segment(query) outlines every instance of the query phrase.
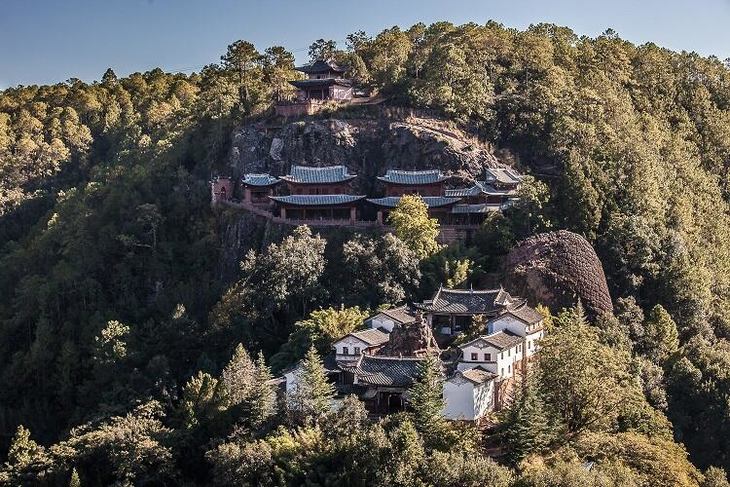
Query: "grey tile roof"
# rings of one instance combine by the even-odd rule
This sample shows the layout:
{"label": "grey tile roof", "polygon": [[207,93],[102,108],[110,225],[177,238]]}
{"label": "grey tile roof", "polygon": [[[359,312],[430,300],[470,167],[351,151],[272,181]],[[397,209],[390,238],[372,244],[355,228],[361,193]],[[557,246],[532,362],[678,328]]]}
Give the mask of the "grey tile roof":
{"label": "grey tile roof", "polygon": [[346,72],[347,68],[339,65],[335,62],[330,60],[319,59],[313,62],[296,68],[298,71],[310,74],[322,73],[326,73],[331,71],[342,73]]}
{"label": "grey tile roof", "polygon": [[[428,207],[429,208],[436,208],[446,206],[457,203],[461,198],[450,198],[439,196],[422,196],[421,198]],[[376,205],[389,208],[393,208],[396,207],[401,197],[397,196],[392,196],[388,197],[367,199],[367,201]]]}
{"label": "grey tile roof", "polygon": [[491,345],[500,350],[511,348],[523,342],[523,337],[507,331],[500,331],[481,338]]}
{"label": "grey tile roof", "polygon": [[502,289],[486,290],[461,290],[440,288],[431,302],[424,302],[415,306],[434,313],[453,314],[493,314],[505,307],[512,301],[511,295]]}
{"label": "grey tile roof", "polygon": [[474,197],[481,194],[499,196],[511,196],[516,194],[516,190],[511,188],[496,188],[486,181],[476,181],[472,186],[465,188],[449,189],[445,190],[445,196],[452,197]]}
{"label": "grey tile roof", "polygon": [[391,169],[387,171],[385,176],[379,176],[378,179],[387,183],[405,185],[417,185],[438,183],[446,179],[439,169],[412,171]]}
{"label": "grey tile roof", "polygon": [[359,339],[371,346],[376,346],[381,345],[389,341],[389,334],[383,332],[378,329],[367,329],[351,333],[348,335]]}
{"label": "grey tile roof", "polygon": [[420,369],[420,363],[425,359],[412,357],[402,358],[396,357],[374,356],[363,355],[355,373],[358,383],[366,385],[391,386],[398,387],[409,387],[419,375]]}
{"label": "grey tile roof", "polygon": [[498,375],[487,370],[479,366],[464,371],[458,372],[457,370],[456,374],[459,374],[466,379],[476,384],[481,384],[499,377]]}
{"label": "grey tile roof", "polygon": [[528,324],[532,324],[537,323],[543,320],[544,316],[539,312],[533,308],[524,303],[514,308],[510,308],[503,314],[510,314],[516,317],[522,321]]}
{"label": "grey tile roof", "polygon": [[504,184],[517,184],[521,181],[522,177],[520,174],[510,168],[489,168],[485,170],[485,178],[488,183],[494,182],[495,181]]}
{"label": "grey tile roof", "polygon": [[480,214],[487,213],[495,211],[499,211],[501,208],[501,204],[492,204],[481,203],[477,204],[457,204],[452,207],[451,213],[456,214]]}
{"label": "grey tile roof", "polygon": [[245,174],[241,181],[245,184],[252,186],[267,186],[275,184],[281,181],[276,177],[269,175],[271,174],[257,173],[252,173],[248,174]]}
{"label": "grey tile roof", "polygon": [[343,165],[317,167],[294,165],[290,169],[290,174],[282,177],[282,179],[296,183],[308,184],[335,183],[349,181],[357,176],[348,173],[348,169]]}
{"label": "grey tile roof", "polygon": [[400,307],[383,310],[378,314],[384,314],[397,321],[402,324],[411,323],[415,321],[415,316],[411,315],[405,305]]}
{"label": "grey tile roof", "polygon": [[278,196],[268,196],[273,200],[280,203],[296,206],[326,206],[348,204],[356,202],[365,198],[365,195],[348,195],[340,194],[338,195],[300,195]]}

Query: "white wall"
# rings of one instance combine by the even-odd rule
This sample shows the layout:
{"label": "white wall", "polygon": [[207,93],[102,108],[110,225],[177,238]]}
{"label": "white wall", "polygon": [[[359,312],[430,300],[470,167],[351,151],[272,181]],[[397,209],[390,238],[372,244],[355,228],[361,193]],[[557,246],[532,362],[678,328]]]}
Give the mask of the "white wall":
{"label": "white wall", "polygon": [[496,318],[490,322],[488,333],[491,334],[497,332],[506,330],[523,337],[527,335],[527,325],[523,322],[508,314],[504,314]]}
{"label": "white wall", "polygon": [[299,364],[296,368],[284,374],[284,378],[286,379],[285,386],[286,386],[285,390],[287,394],[293,394],[297,387],[301,372]]}
{"label": "white wall", "polygon": [[[360,356],[365,349],[369,347],[368,343],[349,335],[334,343],[334,346],[337,359],[354,359]],[[355,354],[355,347],[359,347],[359,354]],[[348,348],[348,354],[344,354],[344,348]]]}
{"label": "white wall", "polygon": [[474,420],[474,383],[457,376],[456,377],[444,382],[444,396],[445,404],[443,414],[447,419],[454,420]]}
{"label": "white wall", "polygon": [[394,320],[386,315],[382,314],[379,314],[371,319],[371,328],[377,329],[378,328],[382,328],[388,331],[388,332],[392,332],[393,328],[395,324]]}
{"label": "white wall", "polygon": [[490,380],[474,386],[474,416],[476,420],[494,409],[494,394],[495,380]]}
{"label": "white wall", "polygon": [[[499,350],[491,346],[481,348],[475,345],[485,342],[476,342],[476,344],[462,348],[463,355],[457,365],[457,370],[462,371],[470,369],[479,366],[500,376],[500,379],[511,378],[514,374],[515,363],[523,358],[523,344],[521,343],[509,349]],[[491,361],[487,361],[483,358],[485,353],[491,354]],[[470,358],[472,353],[477,353],[477,360],[475,361]]]}

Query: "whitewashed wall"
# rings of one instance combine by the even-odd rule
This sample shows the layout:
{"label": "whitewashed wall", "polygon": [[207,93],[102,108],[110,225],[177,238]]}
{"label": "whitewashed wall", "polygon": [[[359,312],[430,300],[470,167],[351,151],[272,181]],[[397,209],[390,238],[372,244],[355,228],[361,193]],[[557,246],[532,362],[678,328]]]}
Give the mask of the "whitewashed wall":
{"label": "whitewashed wall", "polygon": [[[355,337],[349,335],[334,343],[334,346],[337,359],[354,359],[363,353],[363,352],[369,345],[365,342]],[[355,354],[355,347],[357,347],[361,350],[359,354]],[[348,348],[348,354],[345,354],[345,348]]]}
{"label": "whitewashed wall", "polygon": [[457,375],[457,376],[444,382],[444,396],[445,404],[443,413],[446,418],[452,420],[474,420],[474,384],[468,380],[464,379]]}
{"label": "whitewashed wall", "polygon": [[395,325],[395,321],[391,318],[383,314],[379,314],[372,318],[370,322],[371,324],[371,328],[377,329],[378,328],[382,328],[388,331],[388,332],[392,332],[393,328]]}

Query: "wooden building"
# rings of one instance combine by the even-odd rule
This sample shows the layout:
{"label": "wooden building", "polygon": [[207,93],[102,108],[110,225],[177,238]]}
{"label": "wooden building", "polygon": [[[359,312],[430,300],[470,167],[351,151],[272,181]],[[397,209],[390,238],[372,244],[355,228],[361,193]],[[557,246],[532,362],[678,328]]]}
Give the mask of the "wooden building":
{"label": "wooden building", "polygon": [[280,178],[287,184],[290,195],[284,196],[269,196],[276,203],[280,211],[280,217],[292,220],[309,220],[343,222],[354,224],[358,219],[358,212],[359,204],[366,196],[351,194],[351,183],[357,176],[349,173],[346,167],[341,165],[321,167],[312,167],[293,165],[289,174]]}
{"label": "wooden building", "polygon": [[234,187],[232,178],[227,177],[215,177],[210,181],[211,187],[211,203],[216,204],[214,203],[229,201],[233,196]]}
{"label": "wooden building", "polygon": [[271,206],[271,200],[269,197],[274,195],[274,190],[276,186],[282,180],[268,174],[252,173],[250,174],[245,174],[241,181],[244,188],[244,202],[248,204],[265,207]]}
{"label": "wooden building", "polygon": [[435,169],[433,170],[409,171],[403,170],[388,170],[384,176],[379,176],[378,179],[385,184],[385,196],[401,196],[407,194],[417,194],[423,196],[443,196],[444,192],[444,183],[447,178],[442,174],[440,170]]}
{"label": "wooden building", "polygon": [[319,59],[312,63],[295,68],[306,75],[306,79],[289,81],[296,89],[296,99],[292,102],[279,102],[275,108],[277,114],[285,116],[292,116],[316,113],[324,102],[330,102],[347,103],[353,99],[353,88],[351,79],[343,78],[348,68],[340,66],[332,60]]}

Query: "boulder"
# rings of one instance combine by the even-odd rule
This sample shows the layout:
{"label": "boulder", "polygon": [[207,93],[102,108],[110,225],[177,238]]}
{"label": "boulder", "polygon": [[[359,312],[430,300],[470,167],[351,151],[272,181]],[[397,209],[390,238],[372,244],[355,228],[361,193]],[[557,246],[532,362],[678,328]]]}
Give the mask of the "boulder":
{"label": "boulder", "polygon": [[579,298],[590,318],[612,310],[612,304],[602,264],[589,242],[580,235],[567,231],[559,231],[535,235],[521,242],[509,253],[504,262],[505,277],[504,284],[509,291],[518,294],[534,304],[540,303],[546,305],[554,312],[575,305]]}

